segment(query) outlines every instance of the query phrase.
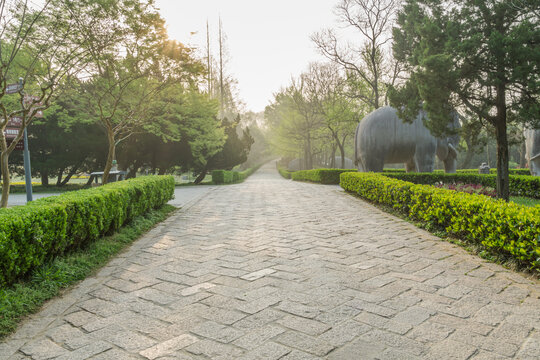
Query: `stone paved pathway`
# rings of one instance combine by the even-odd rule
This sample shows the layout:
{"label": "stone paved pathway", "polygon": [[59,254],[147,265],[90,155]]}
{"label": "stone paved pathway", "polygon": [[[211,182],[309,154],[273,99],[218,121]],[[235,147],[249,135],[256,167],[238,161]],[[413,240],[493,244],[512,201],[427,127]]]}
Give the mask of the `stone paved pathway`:
{"label": "stone paved pathway", "polygon": [[269,164],[242,184],[218,187],[208,192],[201,200],[181,210],[149,233],[95,276],[86,280],[61,297],[49,303],[0,346],[0,358],[67,359],[375,359],[540,359],[540,284],[470,255],[464,251],[340,191],[338,187],[293,182],[282,179]]}

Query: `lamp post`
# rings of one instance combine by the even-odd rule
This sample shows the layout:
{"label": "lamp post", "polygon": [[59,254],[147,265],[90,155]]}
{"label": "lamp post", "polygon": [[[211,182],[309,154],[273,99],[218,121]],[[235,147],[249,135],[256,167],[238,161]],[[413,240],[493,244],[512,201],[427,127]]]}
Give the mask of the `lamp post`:
{"label": "lamp post", "polygon": [[[27,199],[27,203],[33,201],[31,168],[30,159],[30,154],[29,149],[28,138],[27,125],[24,130],[24,145],[23,156],[25,175],[26,195]],[[19,78],[19,83],[22,89],[23,83],[23,78]]]}

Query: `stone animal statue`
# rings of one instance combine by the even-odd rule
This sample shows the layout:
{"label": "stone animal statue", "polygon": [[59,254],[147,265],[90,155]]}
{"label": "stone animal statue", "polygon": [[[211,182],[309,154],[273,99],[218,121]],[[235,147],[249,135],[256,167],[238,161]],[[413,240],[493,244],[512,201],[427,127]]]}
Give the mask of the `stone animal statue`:
{"label": "stone animal statue", "polygon": [[532,176],[540,176],[540,129],[525,129],[524,132],[526,151],[526,157],[530,171]]}
{"label": "stone animal statue", "polygon": [[[412,123],[406,123],[398,117],[396,109],[386,106],[374,111],[361,120],[356,129],[355,140],[355,163],[360,171],[369,172],[367,171],[382,172],[385,163],[404,163],[407,171],[426,172],[433,172],[436,154],[444,164],[446,173],[455,173],[457,164],[457,153],[456,148],[459,141],[459,135],[440,138],[435,138],[424,125],[422,119],[425,113],[421,112]],[[460,128],[459,116],[456,112],[453,118],[453,123],[448,126],[452,129]]]}
{"label": "stone animal statue", "polygon": [[[344,169],[351,169],[354,167],[353,160],[347,157],[345,157],[344,160]],[[342,160],[341,156],[335,156],[334,161],[334,167],[337,168],[341,168]],[[329,161],[326,165],[326,166],[330,166],[331,164]]]}

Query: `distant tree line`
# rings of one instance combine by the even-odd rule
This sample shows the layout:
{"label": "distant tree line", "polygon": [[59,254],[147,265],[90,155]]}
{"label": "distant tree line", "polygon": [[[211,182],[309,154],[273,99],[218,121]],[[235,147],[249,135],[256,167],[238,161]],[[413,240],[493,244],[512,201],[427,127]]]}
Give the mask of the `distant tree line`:
{"label": "distant tree line", "polygon": [[[12,170],[20,173],[20,153],[14,152],[16,143],[22,140],[23,129],[28,129],[34,176],[40,176],[44,185],[53,182],[60,186],[66,184],[74,174],[102,169],[105,184],[115,159],[131,178],[143,168],[146,172],[163,174],[174,170],[195,172],[202,179],[208,171],[219,168],[227,169],[246,161],[253,140],[248,129],[242,129],[238,110],[230,96],[216,95],[222,93],[233,94],[234,81],[224,78],[225,70],[222,66],[219,92],[211,91],[215,79],[207,75],[214,71],[188,47],[168,37],[164,23],[153,0],[118,0],[90,1],[48,0],[38,4],[24,0],[0,0],[0,30],[2,34],[0,45],[0,129],[3,133],[14,116],[22,120],[18,137],[9,142],[2,136],[0,142],[2,185],[1,207],[6,207]],[[220,23],[220,48],[223,52],[224,42]],[[14,84],[20,84],[14,92],[7,89]]]}
{"label": "distant tree line", "polygon": [[479,166],[473,163],[490,143],[496,143],[496,157],[491,161],[497,165],[497,194],[499,198],[509,199],[509,165],[512,146],[518,149],[518,164],[525,166],[523,129],[540,127],[540,3],[536,1],[479,1],[409,0],[401,2],[394,0],[339,0],[335,9],[340,23],[358,33],[357,43],[344,42],[337,29],[324,29],[311,37],[322,55],[339,67],[327,71],[330,65],[312,64],[307,72],[292,80],[290,85],[278,92],[265,114],[273,130],[272,145],[283,156],[303,159],[305,169],[314,166],[314,159],[332,157],[336,148],[340,154],[354,142],[354,123],[373,110],[385,105],[394,105],[403,121],[412,121],[422,108],[427,114],[424,123],[435,136],[447,135],[451,112],[456,109],[461,115],[461,149],[465,156],[461,157],[461,165],[466,168]]}

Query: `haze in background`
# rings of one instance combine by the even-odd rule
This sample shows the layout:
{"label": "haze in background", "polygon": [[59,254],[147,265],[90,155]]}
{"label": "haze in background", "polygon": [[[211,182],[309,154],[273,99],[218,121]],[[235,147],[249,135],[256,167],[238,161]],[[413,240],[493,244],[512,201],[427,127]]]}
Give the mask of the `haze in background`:
{"label": "haze in background", "polygon": [[272,94],[288,83],[292,75],[296,76],[306,69],[309,62],[323,60],[309,38],[311,34],[324,28],[338,26],[333,10],[338,0],[174,0],[157,0],[156,3],[167,23],[169,36],[185,44],[197,47],[201,58],[205,56],[206,42],[206,21],[209,20],[211,40],[214,50],[213,55],[217,56],[218,23],[221,16],[224,31],[228,37],[226,42],[230,58],[227,71],[238,80],[239,96],[246,104],[247,109],[255,112],[262,111],[272,98]]}

